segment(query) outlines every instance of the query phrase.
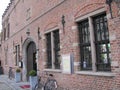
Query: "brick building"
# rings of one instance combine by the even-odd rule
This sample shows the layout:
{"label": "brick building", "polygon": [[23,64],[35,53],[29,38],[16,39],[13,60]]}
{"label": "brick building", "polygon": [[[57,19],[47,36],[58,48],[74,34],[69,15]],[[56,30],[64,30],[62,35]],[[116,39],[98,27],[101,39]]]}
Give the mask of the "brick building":
{"label": "brick building", "polygon": [[113,0],[110,4],[106,4],[106,0],[28,0],[30,1],[24,0],[11,0],[10,4],[5,11],[2,18],[2,26],[3,26],[1,35],[0,58],[2,66],[4,69],[4,73],[8,74],[9,67],[13,67],[14,70],[19,67],[21,63],[23,64],[21,68],[22,72],[22,80],[28,80],[28,72],[33,69],[36,70],[38,75],[44,71],[54,74],[57,81],[60,86],[66,89],[67,88],[71,90],[120,90],[120,50],[119,52],[120,46],[120,29],[119,31],[120,25],[120,8],[118,4],[117,0]]}

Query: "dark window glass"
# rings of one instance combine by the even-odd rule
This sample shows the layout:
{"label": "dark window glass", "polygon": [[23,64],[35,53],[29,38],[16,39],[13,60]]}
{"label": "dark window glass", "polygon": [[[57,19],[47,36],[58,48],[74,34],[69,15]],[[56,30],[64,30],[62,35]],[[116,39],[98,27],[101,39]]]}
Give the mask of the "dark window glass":
{"label": "dark window glass", "polygon": [[10,31],[10,24],[8,24],[8,28],[7,37],[9,37]]}
{"label": "dark window glass", "polygon": [[1,33],[1,43],[3,40],[3,30]]}
{"label": "dark window glass", "polygon": [[47,45],[47,68],[52,68],[52,55],[51,51],[52,53],[51,46],[51,33],[47,33],[49,34],[46,34],[46,38],[47,42],[46,41]]}
{"label": "dark window glass", "polygon": [[93,18],[94,26],[94,32],[95,38],[96,52],[97,56],[96,54],[97,58],[97,62],[96,64],[97,66],[97,70],[100,71],[110,71],[111,70],[110,63],[110,50],[109,35],[108,30],[107,19],[105,14],[101,15],[98,16]]}
{"label": "dark window glass", "polygon": [[55,64],[55,69],[60,69],[60,43],[59,34],[59,30],[57,30],[53,32],[54,42],[54,47],[55,57],[54,66]]}
{"label": "dark window glass", "polygon": [[80,47],[81,61],[81,69],[84,70],[91,70],[92,68],[91,52],[90,40],[90,36],[89,27],[88,20],[86,20],[77,24],[80,26],[78,26],[79,30],[79,34],[80,38],[79,36],[80,43]]}
{"label": "dark window glass", "polygon": [[6,48],[5,51],[5,65],[9,64],[8,63],[7,58],[8,60],[8,48]]}
{"label": "dark window glass", "polygon": [[6,38],[6,28],[4,28],[4,41]]}
{"label": "dark window glass", "polygon": [[16,45],[18,46],[15,46],[15,52],[16,56],[15,54],[16,61],[14,62],[16,62],[16,66],[17,66],[20,59],[20,45]]}

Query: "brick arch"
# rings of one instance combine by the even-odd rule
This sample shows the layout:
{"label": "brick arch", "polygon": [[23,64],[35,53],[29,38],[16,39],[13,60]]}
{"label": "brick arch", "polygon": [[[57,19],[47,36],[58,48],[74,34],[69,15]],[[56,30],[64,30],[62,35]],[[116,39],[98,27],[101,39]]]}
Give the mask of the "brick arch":
{"label": "brick arch", "polygon": [[50,22],[52,23],[48,23],[44,28],[45,33],[46,31],[51,29],[55,27],[58,27],[58,23],[56,22]]}
{"label": "brick arch", "polygon": [[104,3],[102,2],[100,3],[91,3],[84,6],[83,7],[79,6],[77,11],[74,16],[76,18],[80,16],[84,15],[93,11],[97,9],[105,7]]}

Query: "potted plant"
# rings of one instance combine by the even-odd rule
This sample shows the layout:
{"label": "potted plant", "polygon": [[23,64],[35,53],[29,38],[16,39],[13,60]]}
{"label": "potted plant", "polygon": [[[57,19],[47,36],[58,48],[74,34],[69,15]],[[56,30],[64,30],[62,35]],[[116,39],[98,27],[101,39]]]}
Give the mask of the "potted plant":
{"label": "potted plant", "polygon": [[33,90],[35,86],[38,82],[37,73],[35,70],[31,70],[29,73],[30,78],[29,76],[30,86],[31,90]]}
{"label": "potted plant", "polygon": [[21,80],[21,72],[20,68],[17,68],[15,74],[15,82],[20,82]]}

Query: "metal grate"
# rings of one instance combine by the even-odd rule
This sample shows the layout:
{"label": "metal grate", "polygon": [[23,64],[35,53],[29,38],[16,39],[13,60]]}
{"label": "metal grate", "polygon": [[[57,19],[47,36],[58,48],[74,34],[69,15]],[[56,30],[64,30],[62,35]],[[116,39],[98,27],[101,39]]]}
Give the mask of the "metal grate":
{"label": "metal grate", "polygon": [[55,59],[54,64],[56,69],[60,69],[60,43],[59,34],[59,30],[57,30],[53,32],[54,40],[54,45]]}
{"label": "metal grate", "polygon": [[47,68],[52,68],[52,56],[51,51],[52,53],[51,46],[51,33],[50,33],[46,34],[47,43],[46,41],[47,45]]}
{"label": "metal grate", "polygon": [[100,15],[96,17],[93,18],[94,28],[95,41],[97,58],[97,64],[96,62],[97,70],[100,71],[110,71],[111,70],[110,63],[110,50],[109,35],[108,30],[107,19],[105,14],[101,14],[103,15]]}
{"label": "metal grate", "polygon": [[80,43],[80,47],[81,61],[81,69],[84,70],[91,70],[92,69],[92,65],[91,52],[90,40],[90,36],[89,27],[88,20],[84,20],[86,21],[83,21],[78,24],[79,26],[78,25],[79,29],[79,34],[80,38],[79,36]]}

